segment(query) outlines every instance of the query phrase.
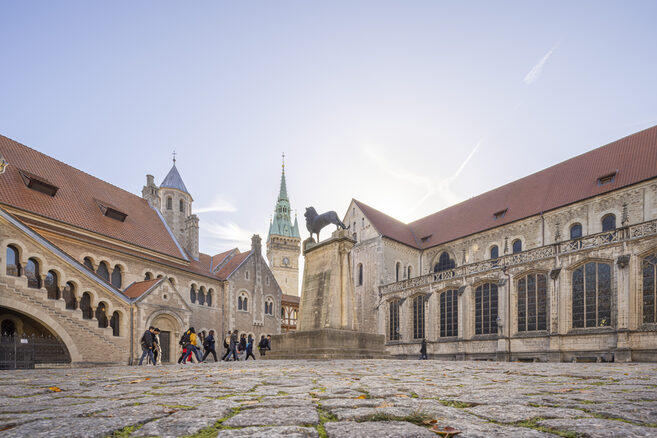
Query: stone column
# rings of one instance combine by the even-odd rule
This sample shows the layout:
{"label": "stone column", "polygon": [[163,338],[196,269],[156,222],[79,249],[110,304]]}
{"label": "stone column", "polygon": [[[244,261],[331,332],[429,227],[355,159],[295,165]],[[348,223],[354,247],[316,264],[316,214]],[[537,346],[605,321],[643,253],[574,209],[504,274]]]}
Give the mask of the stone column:
{"label": "stone column", "polygon": [[616,323],[617,329],[617,344],[614,353],[614,360],[618,362],[631,362],[631,347],[629,337],[630,319],[631,311],[630,307],[631,303],[630,296],[630,280],[632,269],[637,263],[637,256],[621,255],[616,261],[614,268],[615,274],[617,277],[617,301],[616,299],[617,319]]}

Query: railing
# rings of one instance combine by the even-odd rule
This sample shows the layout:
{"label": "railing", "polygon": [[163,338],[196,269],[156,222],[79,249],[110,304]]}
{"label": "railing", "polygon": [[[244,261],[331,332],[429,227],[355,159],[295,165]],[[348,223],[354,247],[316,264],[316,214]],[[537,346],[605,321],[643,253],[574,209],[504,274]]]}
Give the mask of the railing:
{"label": "railing", "polygon": [[514,254],[505,255],[495,259],[482,261],[459,266],[453,269],[435,273],[431,273],[405,280],[384,285],[380,287],[381,294],[391,293],[452,279],[502,268],[526,263],[561,255],[629,240],[637,239],[657,234],[657,219],[608,232],[604,232],[584,237],[548,245]]}

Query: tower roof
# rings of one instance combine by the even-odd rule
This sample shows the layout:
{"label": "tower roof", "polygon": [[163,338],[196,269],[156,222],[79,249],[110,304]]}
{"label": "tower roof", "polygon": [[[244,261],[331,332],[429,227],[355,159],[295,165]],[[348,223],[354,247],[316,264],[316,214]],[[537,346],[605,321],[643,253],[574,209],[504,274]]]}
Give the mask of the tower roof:
{"label": "tower roof", "polygon": [[286,184],[284,159],[285,155],[283,154],[282,174],[278,198],[275,209],[275,213],[271,223],[268,235],[268,240],[272,235],[276,235],[288,237],[293,237],[300,238],[297,220],[295,219],[294,226],[291,221],[291,209],[288,197]]}
{"label": "tower roof", "polygon": [[176,167],[174,158],[174,163],[172,167],[162,182],[159,188],[171,188],[179,190],[185,193],[189,194],[189,193]]}

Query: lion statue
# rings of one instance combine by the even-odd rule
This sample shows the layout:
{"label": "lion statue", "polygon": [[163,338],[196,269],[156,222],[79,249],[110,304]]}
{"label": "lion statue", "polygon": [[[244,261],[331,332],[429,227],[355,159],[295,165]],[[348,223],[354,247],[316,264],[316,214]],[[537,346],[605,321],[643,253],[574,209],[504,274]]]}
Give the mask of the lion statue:
{"label": "lion statue", "polygon": [[339,218],[335,211],[331,211],[321,214],[317,213],[314,207],[307,207],[304,215],[306,219],[306,227],[312,238],[315,233],[317,236],[317,242],[319,242],[319,234],[322,228],[330,224],[336,225],[338,229],[349,229]]}

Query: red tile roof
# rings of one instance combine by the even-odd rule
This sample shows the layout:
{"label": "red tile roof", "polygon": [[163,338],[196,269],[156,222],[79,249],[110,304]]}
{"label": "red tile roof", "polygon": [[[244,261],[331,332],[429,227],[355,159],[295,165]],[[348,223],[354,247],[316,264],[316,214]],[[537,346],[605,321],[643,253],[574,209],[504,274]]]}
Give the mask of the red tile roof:
{"label": "red tile roof", "polygon": [[[0,152],[10,164],[4,174],[0,175],[0,204],[4,204],[24,210],[77,227],[177,258],[184,258],[156,211],[151,208],[144,199],[101,180],[1,135],[0,136]],[[41,178],[58,187],[57,193],[52,197],[27,187],[19,174],[19,168]],[[104,216],[95,199],[114,206],[120,211],[128,215],[124,222]]]}
{"label": "red tile roof", "polygon": [[[657,177],[657,125],[578,156],[418,220],[406,225],[360,202],[355,201],[373,225],[382,235],[417,248],[428,248],[545,212]],[[599,185],[598,179],[616,172],[615,179],[611,184]],[[496,220],[494,214],[507,208],[506,215]]]}
{"label": "red tile roof", "polygon": [[232,249],[218,254],[214,256],[212,256],[212,264],[211,268],[213,272],[218,266],[219,266],[223,263],[226,262],[228,257],[234,255],[239,254],[240,252],[238,248],[234,248]]}
{"label": "red tile roof", "polygon": [[138,298],[149,290],[159,282],[163,280],[162,278],[157,278],[155,279],[142,281],[133,283],[127,288],[123,292],[123,294],[132,299]]}
{"label": "red tile roof", "polygon": [[243,261],[247,259],[252,253],[251,251],[247,252],[241,253],[235,255],[214,274],[223,279],[227,279]]}

